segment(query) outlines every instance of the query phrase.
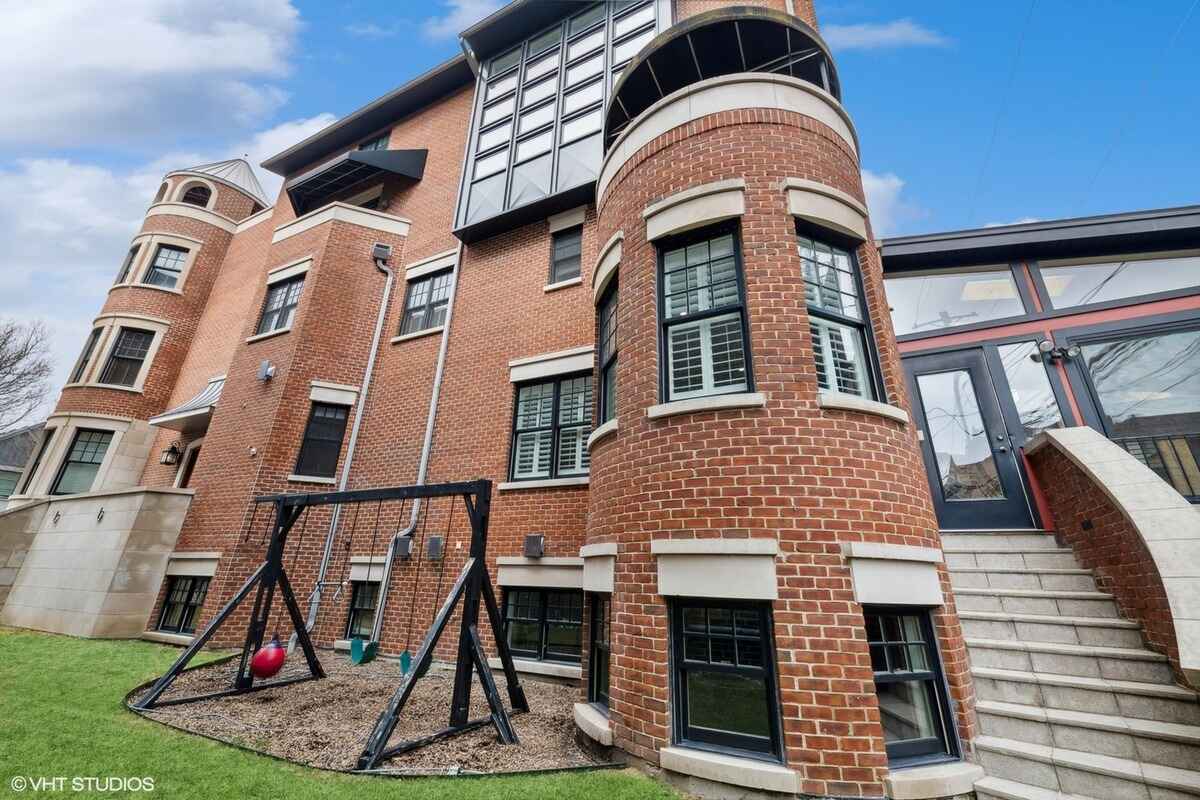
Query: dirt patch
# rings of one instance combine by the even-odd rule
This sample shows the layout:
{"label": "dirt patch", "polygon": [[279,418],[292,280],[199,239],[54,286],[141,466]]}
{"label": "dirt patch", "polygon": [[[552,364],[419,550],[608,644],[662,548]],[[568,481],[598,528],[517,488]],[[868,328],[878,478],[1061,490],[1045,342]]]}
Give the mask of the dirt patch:
{"label": "dirt patch", "polygon": [[[352,666],[344,655],[321,654],[328,678],[253,693],[140,712],[167,724],[319,768],[353,769],[373,726],[402,679],[397,661],[380,659],[363,666]],[[491,725],[422,747],[384,762],[381,767],[417,772],[461,772],[494,773],[579,767],[599,764],[575,743],[572,707],[579,697],[578,687],[521,677],[531,711],[511,718],[521,743],[511,747],[498,743]],[[388,746],[436,732],[448,725],[454,672],[436,666],[417,682]],[[175,682],[163,700],[230,688],[239,663],[235,660],[186,672]],[[276,680],[302,676],[307,671],[301,654],[295,651]],[[471,719],[489,714],[478,678],[472,686]],[[502,672],[494,675],[507,708],[506,684]]]}

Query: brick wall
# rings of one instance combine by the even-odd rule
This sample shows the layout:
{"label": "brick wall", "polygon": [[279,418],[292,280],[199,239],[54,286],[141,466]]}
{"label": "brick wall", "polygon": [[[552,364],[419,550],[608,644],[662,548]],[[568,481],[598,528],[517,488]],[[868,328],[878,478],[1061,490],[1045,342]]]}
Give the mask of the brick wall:
{"label": "brick wall", "polygon": [[703,12],[729,7],[733,5],[742,6],[759,6],[795,14],[809,24],[815,27],[817,23],[812,0],[740,0],[734,4],[726,0],[675,0],[674,5],[675,20],[679,21]]}

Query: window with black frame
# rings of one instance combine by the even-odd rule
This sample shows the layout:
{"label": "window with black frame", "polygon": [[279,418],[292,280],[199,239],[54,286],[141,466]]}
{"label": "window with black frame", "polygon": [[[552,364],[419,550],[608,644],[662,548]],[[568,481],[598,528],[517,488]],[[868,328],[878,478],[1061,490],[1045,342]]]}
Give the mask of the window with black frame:
{"label": "window with black frame", "polygon": [[134,245],[128,251],[120,269],[115,284],[124,284],[129,280],[132,267],[135,260],[140,250],[140,245]]}
{"label": "window with black frame", "polygon": [[332,478],[335,474],[345,430],[349,408],[345,406],[313,402],[296,465],[296,475],[307,477]]}
{"label": "window with black frame", "polygon": [[781,752],[770,606],[765,602],[676,600],[671,607],[674,665],[673,715],[676,741],[686,745],[733,749],[778,759]]}
{"label": "window with black frame", "polygon": [[353,581],[352,586],[352,592],[347,625],[345,634],[347,639],[370,639],[373,632],[374,624],[380,589],[380,583],[373,581]]}
{"label": "window with black frame", "polygon": [[616,418],[618,405],[617,400],[617,372],[618,350],[617,330],[618,322],[618,286],[615,278],[605,292],[599,306],[598,315],[598,342],[600,384],[599,411],[599,421],[603,423]]}
{"label": "window with black frame", "polygon": [[607,594],[591,594],[591,601],[589,669],[589,702],[609,707],[611,643],[611,596]]}
{"label": "window with black frame", "polygon": [[868,341],[870,334],[855,257],[850,251],[802,232],[798,233],[798,246],[802,266],[818,384],[821,389],[875,399],[873,371]]}
{"label": "window with black frame", "polygon": [[157,629],[163,632],[182,634],[191,634],[195,632],[197,617],[204,603],[210,582],[209,577],[183,576],[173,576],[169,578]]}
{"label": "window with black frame", "polygon": [[64,495],[84,493],[91,490],[113,436],[111,431],[79,429],[61,466],[49,493],[53,495]]}
{"label": "window with black frame", "polygon": [[749,356],[747,342],[744,293],[739,240],[735,227],[721,226],[670,239],[660,244],[659,255],[662,307],[661,316],[664,375],[664,400],[673,400],[742,391],[750,389]]}
{"label": "window with black frame", "polygon": [[874,608],[868,607],[863,610],[886,748],[890,765],[936,760],[955,756],[955,737],[950,729],[951,721],[932,624],[927,610]]}
{"label": "window with black frame", "polygon": [[94,328],[89,335],[84,348],[78,360],[70,378],[69,383],[77,383],[83,380],[95,349],[97,343],[102,332],[102,328]]}
{"label": "window with black frame", "polygon": [[264,302],[263,310],[256,331],[256,336],[290,328],[303,289],[305,276],[301,274],[288,279],[269,284]]}
{"label": "window with black frame", "polygon": [[515,656],[538,660],[578,663],[581,659],[582,649],[583,594],[581,590],[524,588],[509,588],[505,594],[505,622],[509,646]]}
{"label": "window with black frame", "polygon": [[150,267],[143,278],[142,283],[148,285],[172,289],[176,287],[187,259],[189,251],[184,248],[167,245],[159,245]]}
{"label": "window with black frame", "polygon": [[390,139],[391,129],[382,133],[377,136],[363,142],[358,146],[358,150],[363,151],[387,150]]}
{"label": "window with black frame", "polygon": [[108,385],[130,387],[135,386],[154,338],[154,332],[133,328],[120,328],[98,382]]}
{"label": "window with black frame", "polygon": [[518,386],[515,407],[510,474],[512,480],[548,479],[587,475],[590,465],[586,444],[592,428],[592,375],[587,374]]}
{"label": "window with black frame", "polygon": [[582,225],[555,232],[552,236],[552,253],[549,283],[554,284],[580,277],[581,269]]}
{"label": "window with black frame", "polygon": [[207,207],[212,196],[211,188],[201,185],[197,185],[189,188],[181,198],[181,202],[202,207]]}
{"label": "window with black frame", "polygon": [[400,335],[404,335],[439,328],[444,325],[447,314],[453,276],[451,269],[441,272],[415,279],[409,282],[405,304],[405,309],[400,328]]}
{"label": "window with black frame", "polygon": [[52,427],[43,428],[41,439],[35,456],[28,470],[25,475],[24,481],[21,489],[22,493],[28,493],[35,476],[42,462],[57,429]]}

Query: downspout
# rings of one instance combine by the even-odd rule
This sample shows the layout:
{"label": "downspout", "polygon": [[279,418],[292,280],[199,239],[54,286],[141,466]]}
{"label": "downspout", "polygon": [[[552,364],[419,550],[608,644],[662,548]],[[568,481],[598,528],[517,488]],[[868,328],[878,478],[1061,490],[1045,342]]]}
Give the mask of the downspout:
{"label": "downspout", "polygon": [[[386,280],[370,349],[347,448],[347,452],[337,490],[346,491],[373,375],[377,355],[394,281],[394,271],[386,265],[387,259],[378,255],[376,250],[373,255],[376,268],[385,274]],[[314,628],[317,618],[341,512],[341,504],[335,504],[333,511],[313,593],[310,598],[305,628],[310,631]],[[289,644],[289,649],[294,642],[295,634]]]}
{"label": "downspout", "polygon": [[[426,479],[433,441],[441,387],[448,348],[448,344],[457,292],[457,280],[459,275],[463,246],[461,240],[457,246],[449,297],[427,417],[427,422],[418,469],[416,484],[423,485]],[[422,501],[419,497],[414,502],[407,527],[395,535],[390,541],[385,561],[378,602],[370,641],[379,642],[397,542],[402,537],[411,537],[417,527]],[[419,558],[421,554],[413,554]]]}

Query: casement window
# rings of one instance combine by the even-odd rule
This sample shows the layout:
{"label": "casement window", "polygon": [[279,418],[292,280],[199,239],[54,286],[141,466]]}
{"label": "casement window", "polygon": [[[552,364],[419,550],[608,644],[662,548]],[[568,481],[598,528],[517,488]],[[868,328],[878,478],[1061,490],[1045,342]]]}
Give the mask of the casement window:
{"label": "casement window", "polygon": [[535,384],[520,385],[517,389],[510,474],[512,480],[541,479],[587,475],[590,464],[586,443],[592,428],[592,375],[579,375]]}
{"label": "casement window", "polygon": [[358,146],[358,150],[362,151],[383,150],[387,150],[391,131],[389,130],[373,138],[363,142]]}
{"label": "casement window", "polygon": [[121,327],[118,331],[115,341],[109,353],[108,359],[99,379],[99,383],[117,386],[132,387],[136,385],[138,377],[154,339],[154,331]]}
{"label": "casement window", "polygon": [[120,269],[115,284],[124,284],[128,282],[133,265],[142,246],[138,244],[132,246],[127,253]]}
{"label": "casement window", "polygon": [[617,282],[613,280],[600,303],[598,328],[599,338],[597,350],[599,354],[600,385],[599,414],[601,423],[615,419],[617,412],[617,377],[618,343],[617,339],[618,289]]}
{"label": "casement window", "polygon": [[188,189],[181,198],[181,202],[198,206],[203,208],[207,207],[212,195],[211,189],[203,185],[194,185]]}
{"label": "casement window", "polygon": [[166,288],[175,288],[180,278],[189,253],[187,249],[171,245],[159,245],[156,251],[150,267],[142,281],[144,284]]}
{"label": "casement window", "polygon": [[799,233],[798,246],[802,266],[818,384],[821,389],[855,395],[870,399],[875,399],[872,361],[868,344],[869,332],[858,273],[854,257],[849,251]]}
{"label": "casement window", "polygon": [[589,656],[589,682],[588,701],[607,707],[609,705],[611,642],[611,596],[606,594],[591,594],[592,608],[590,631],[591,642]]}
{"label": "casement window", "polygon": [[25,475],[24,481],[21,490],[22,494],[27,494],[29,491],[34,478],[41,464],[53,438],[56,428],[45,428],[42,432],[42,436],[36,454]]}
{"label": "casement window", "polygon": [[345,406],[322,403],[313,403],[296,466],[296,474],[302,476],[330,478],[334,477],[345,431],[349,408]]}
{"label": "casement window", "polygon": [[552,236],[552,253],[549,283],[553,284],[579,277],[581,272],[582,225],[555,232]]}
{"label": "casement window", "polygon": [[64,495],[84,493],[90,491],[113,436],[111,431],[90,430],[81,428],[76,431],[74,439],[49,493],[53,495]]}
{"label": "casement window", "polygon": [[453,276],[452,269],[422,277],[409,282],[405,304],[405,309],[400,329],[401,335],[437,328],[444,325],[447,314]]}
{"label": "casement window", "polygon": [[768,603],[727,601],[683,600],[671,604],[674,657],[672,703],[676,742],[690,746],[734,749],[776,759],[781,753],[770,607]]}
{"label": "casement window", "polygon": [[12,470],[0,469],[0,501],[7,500],[15,491],[21,473]]}
{"label": "casement window", "polygon": [[256,331],[256,335],[290,328],[303,290],[305,276],[301,274],[291,278],[273,283],[268,286],[263,309]]}
{"label": "casement window", "polygon": [[579,590],[522,588],[511,588],[505,594],[505,621],[509,646],[515,656],[539,660],[580,662],[582,653],[582,629],[583,593]]}
{"label": "casement window", "polygon": [[665,366],[665,401],[741,391],[750,389],[749,357],[738,237],[734,228],[722,227],[668,241],[659,251],[662,305],[661,309],[663,362]]}
{"label": "casement window", "polygon": [[370,639],[372,636],[381,583],[373,581],[353,581],[352,586],[352,593],[345,636],[348,639]]}
{"label": "casement window", "polygon": [[182,634],[194,634],[197,617],[204,603],[210,582],[209,577],[173,576],[169,578],[157,629],[163,632]]}
{"label": "casement window", "polygon": [[89,335],[84,348],[70,377],[69,383],[77,383],[83,380],[92,357],[97,343],[102,333],[103,328],[94,328]]}
{"label": "casement window", "polygon": [[955,757],[955,737],[950,727],[952,723],[930,616],[927,610],[900,610],[865,606],[864,615],[886,749],[891,765]]}

